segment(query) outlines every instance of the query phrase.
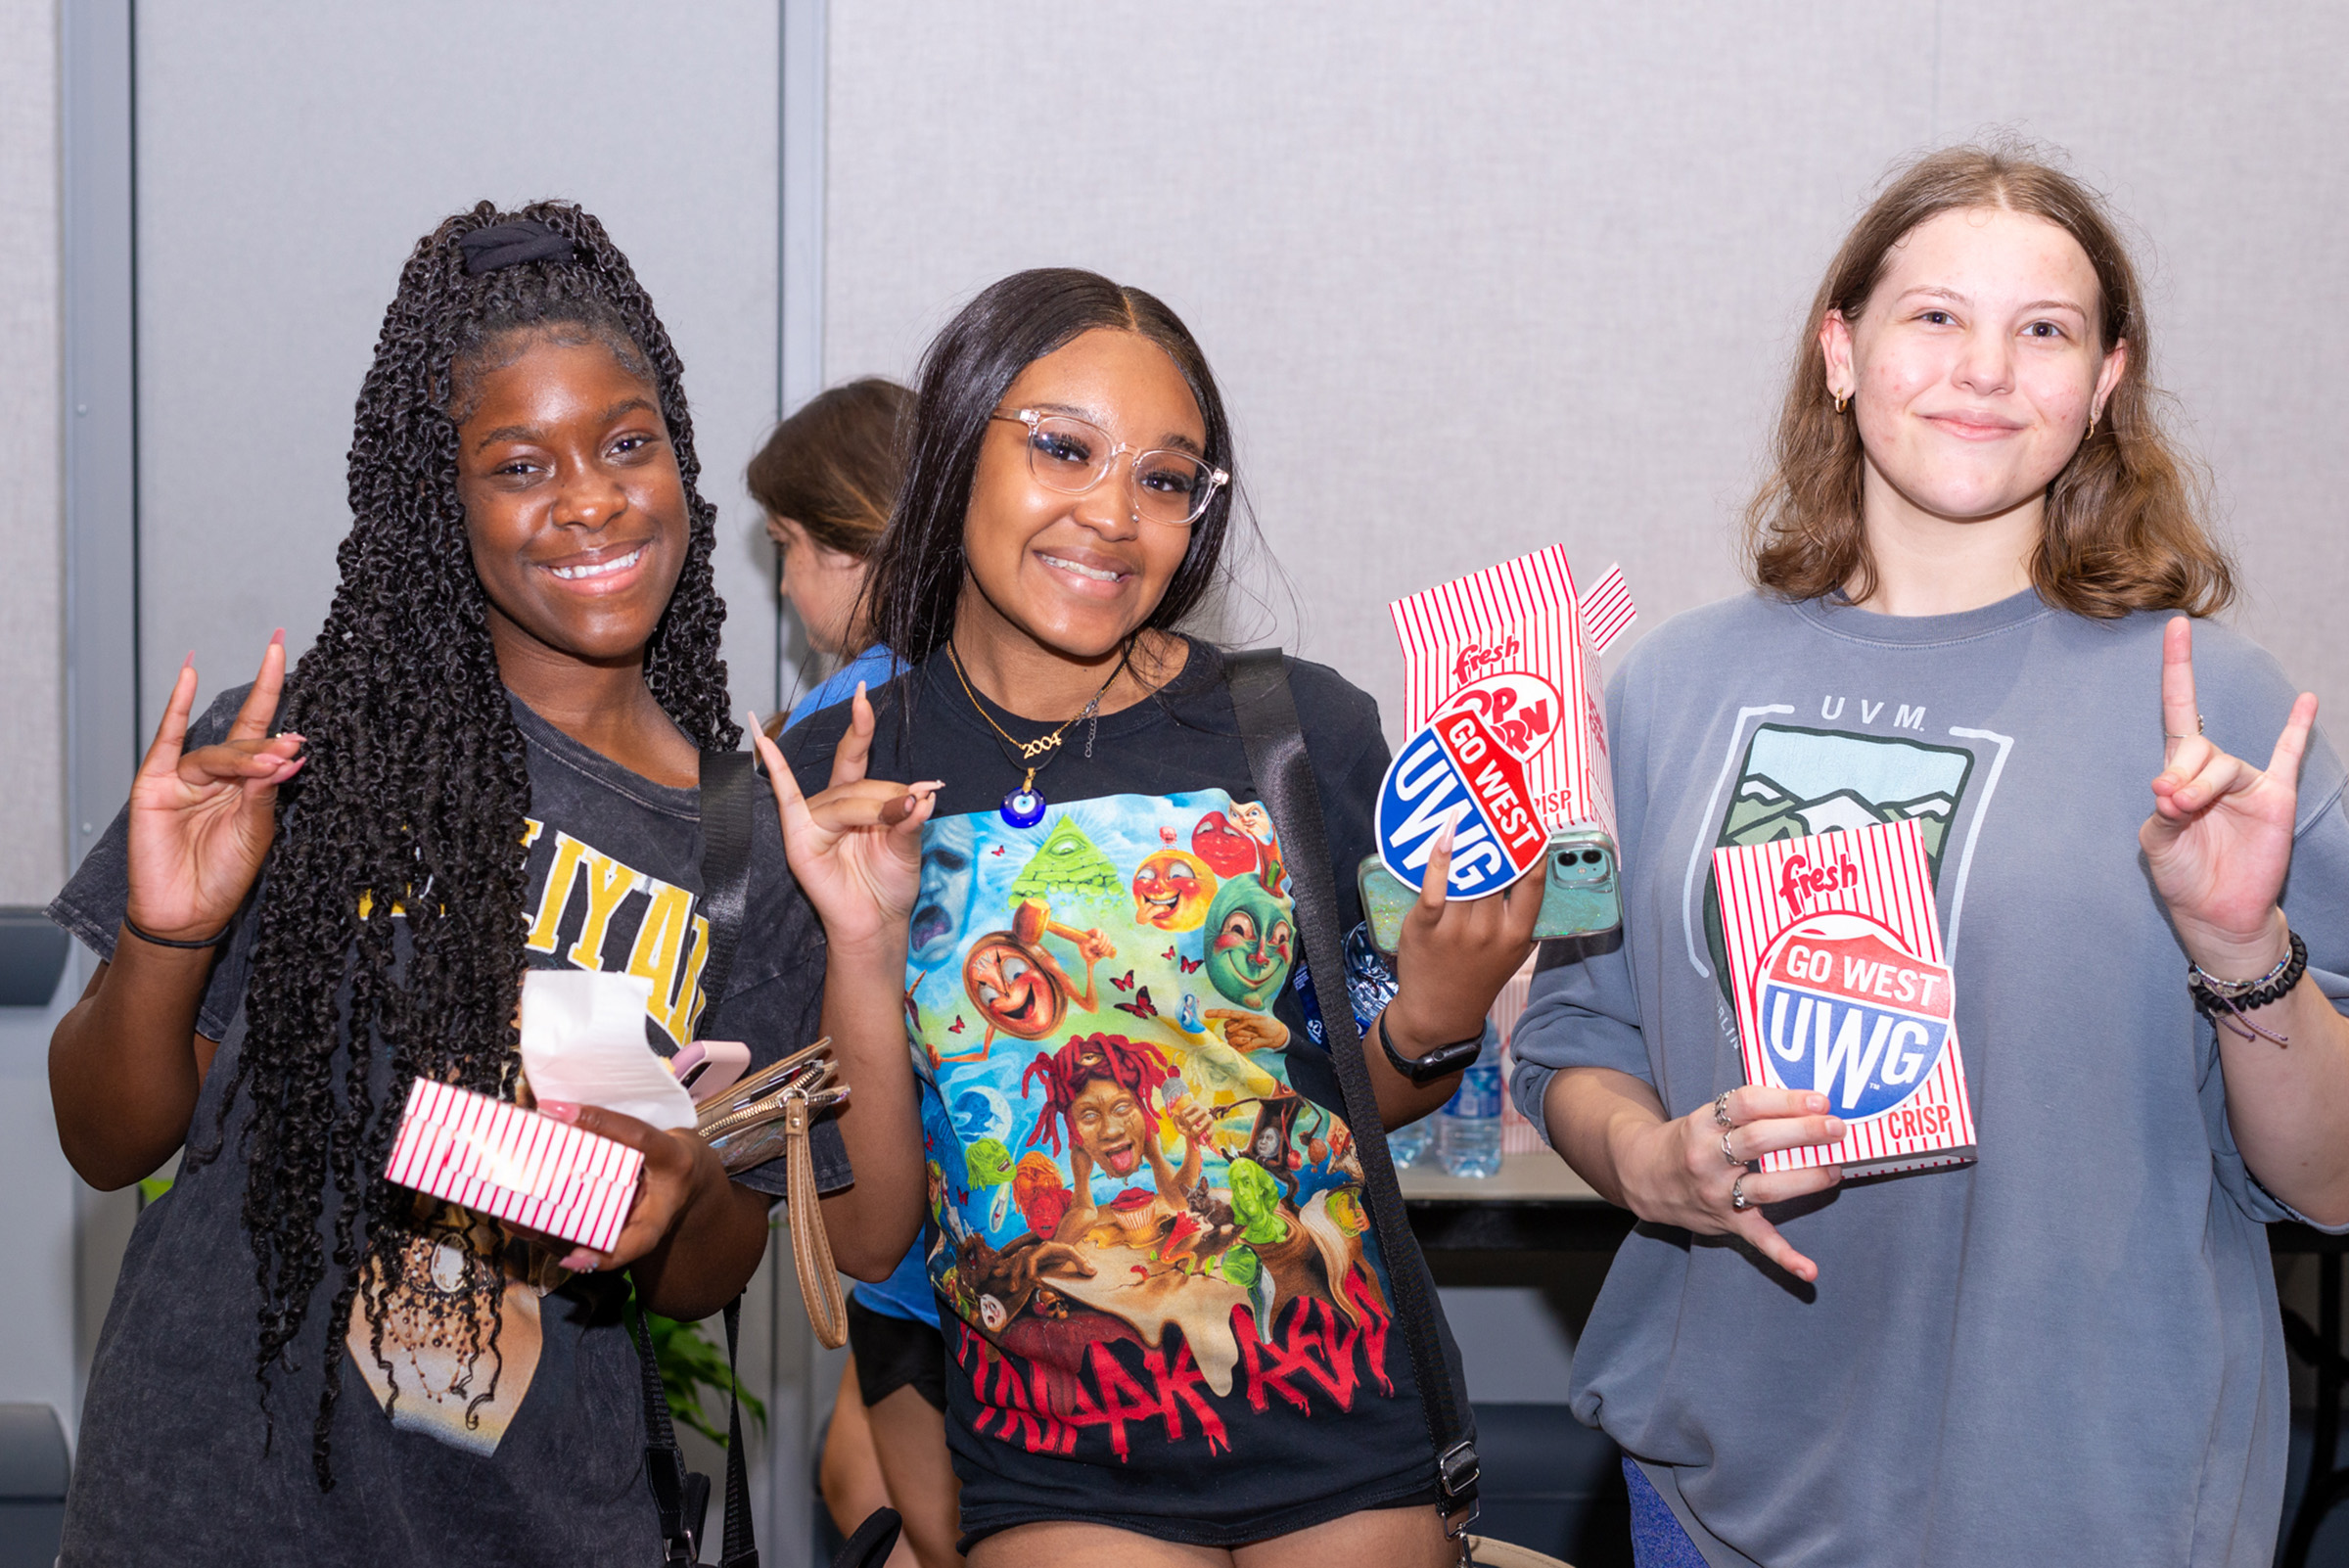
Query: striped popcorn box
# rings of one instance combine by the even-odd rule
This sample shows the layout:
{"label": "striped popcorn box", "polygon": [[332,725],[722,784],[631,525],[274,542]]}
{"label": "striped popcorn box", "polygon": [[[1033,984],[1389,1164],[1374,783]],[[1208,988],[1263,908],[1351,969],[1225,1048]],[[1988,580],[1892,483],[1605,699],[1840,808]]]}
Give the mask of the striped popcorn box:
{"label": "striped popcorn box", "polygon": [[1405,657],[1405,730],[1413,734],[1438,716],[1472,709],[1507,750],[1523,759],[1524,780],[1535,807],[1551,830],[1594,821],[1613,836],[1614,812],[1598,677],[1598,658],[1635,616],[1619,570],[1612,567],[1589,595],[1579,597],[1563,546],[1555,545],[1391,603],[1390,612]]}
{"label": "striped popcorn box", "polygon": [[1938,932],[1933,882],[1919,825],[1908,819],[1842,832],[1718,849],[1714,860],[1746,1081],[1823,1094],[1848,1130],[1839,1146],[1773,1152],[1758,1162],[1766,1172],[1838,1163],[1847,1174],[1879,1174],[1967,1163],[1974,1158],[1976,1140],[1955,1017],[1952,976]]}
{"label": "striped popcorn box", "polygon": [[507,1103],[452,1085],[419,1080],[412,1086],[385,1175],[392,1181],[471,1210],[605,1253],[617,1242],[636,1190],[644,1156],[633,1148]]}

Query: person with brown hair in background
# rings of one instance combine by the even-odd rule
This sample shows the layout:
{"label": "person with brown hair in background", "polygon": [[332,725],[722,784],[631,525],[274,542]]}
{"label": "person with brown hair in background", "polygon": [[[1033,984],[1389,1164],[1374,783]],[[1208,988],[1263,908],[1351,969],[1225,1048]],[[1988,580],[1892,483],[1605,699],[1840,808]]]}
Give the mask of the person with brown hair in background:
{"label": "person with brown hair in background", "polygon": [[[846,663],[768,723],[776,735],[818,711],[852,699],[860,684],[879,688],[903,667],[870,635],[863,598],[869,560],[896,501],[903,467],[896,433],[911,393],[883,378],[863,378],[819,393],[774,429],[748,468],[748,484],[780,555],[780,587],[817,652]],[[849,1297],[850,1348],[822,1451],[818,1482],[827,1509],[844,1534],[885,1503],[902,1515],[905,1530],[889,1560],[893,1568],[958,1568],[958,1490],[944,1439],[944,1342],[919,1242],[885,1283],[858,1283]]]}
{"label": "person with brown hair in background", "polygon": [[748,468],[747,486],[764,513],[766,530],[779,549],[779,589],[796,613],[814,651],[842,664],[770,723],[770,736],[852,695],[860,683],[878,688],[903,666],[872,639],[862,602],[867,564],[894,505],[902,469],[896,432],[910,395],[905,388],[880,377],[866,377],[821,392],[775,428]]}

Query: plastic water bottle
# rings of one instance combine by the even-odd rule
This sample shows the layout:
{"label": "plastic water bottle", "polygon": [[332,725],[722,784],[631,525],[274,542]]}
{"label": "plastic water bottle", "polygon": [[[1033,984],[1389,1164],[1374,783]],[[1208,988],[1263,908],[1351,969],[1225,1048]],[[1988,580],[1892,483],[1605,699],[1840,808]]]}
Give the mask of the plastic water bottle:
{"label": "plastic water bottle", "polygon": [[1437,1117],[1437,1160],[1445,1173],[1454,1176],[1491,1177],[1499,1175],[1502,1163],[1501,1147],[1502,1084],[1500,1055],[1489,1027],[1485,1054],[1464,1072],[1458,1088]]}
{"label": "plastic water bottle", "polygon": [[1435,1118],[1423,1117],[1407,1127],[1388,1133],[1387,1140],[1391,1161],[1397,1171],[1406,1170],[1423,1160],[1428,1153],[1435,1125]]}

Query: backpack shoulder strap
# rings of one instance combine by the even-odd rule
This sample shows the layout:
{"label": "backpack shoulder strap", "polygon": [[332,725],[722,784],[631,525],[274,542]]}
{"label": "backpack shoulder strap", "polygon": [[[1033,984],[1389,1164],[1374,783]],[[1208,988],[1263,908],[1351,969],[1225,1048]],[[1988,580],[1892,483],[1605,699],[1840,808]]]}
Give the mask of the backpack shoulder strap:
{"label": "backpack shoulder strap", "polygon": [[1252,776],[1280,837],[1298,924],[1347,1118],[1354,1134],[1375,1225],[1437,1456],[1442,1512],[1454,1535],[1475,1517],[1479,1467],[1464,1412],[1445,1360],[1428,1291],[1391,1160],[1346,981],[1334,872],[1322,810],[1282,652],[1274,647],[1227,654],[1225,673]]}

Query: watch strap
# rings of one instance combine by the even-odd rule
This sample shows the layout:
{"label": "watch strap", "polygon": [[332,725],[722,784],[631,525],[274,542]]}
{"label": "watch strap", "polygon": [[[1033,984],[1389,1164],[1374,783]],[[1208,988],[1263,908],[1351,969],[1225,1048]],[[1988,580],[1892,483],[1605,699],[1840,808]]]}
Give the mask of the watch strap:
{"label": "watch strap", "polygon": [[1416,1085],[1423,1086],[1443,1077],[1473,1065],[1481,1054],[1485,1038],[1482,1030],[1476,1036],[1436,1047],[1415,1058],[1403,1056],[1395,1046],[1388,1029],[1386,1012],[1382,1009],[1378,1020],[1377,1031],[1382,1048],[1391,1066]]}

